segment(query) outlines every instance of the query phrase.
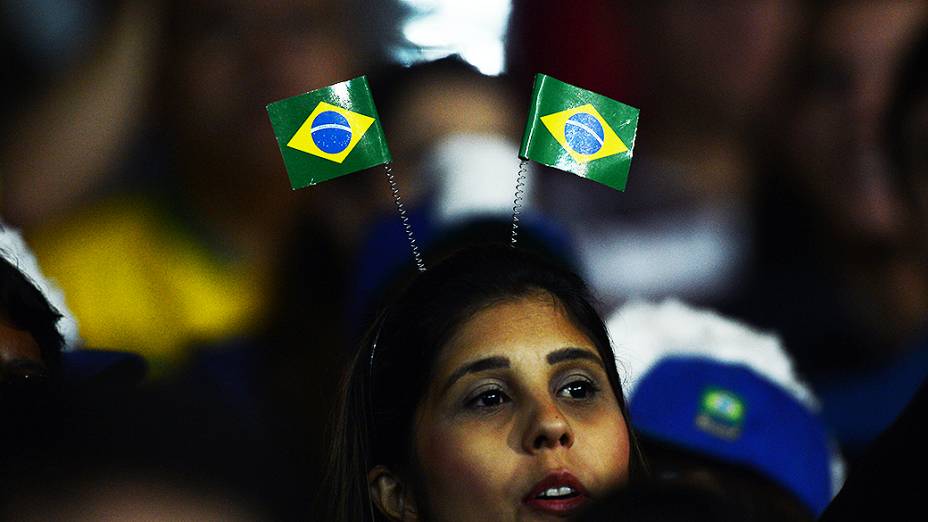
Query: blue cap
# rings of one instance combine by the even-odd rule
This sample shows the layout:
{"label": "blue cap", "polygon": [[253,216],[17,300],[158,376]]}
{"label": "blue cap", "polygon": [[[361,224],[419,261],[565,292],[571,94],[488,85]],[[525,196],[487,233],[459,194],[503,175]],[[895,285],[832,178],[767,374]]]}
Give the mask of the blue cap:
{"label": "blue cap", "polygon": [[745,366],[721,363],[701,357],[667,357],[659,362],[640,379],[630,400],[630,412],[633,425],[639,433],[729,463],[749,467],[790,491],[818,516],[831,500],[831,452],[825,427],[813,412],[775,384]]}

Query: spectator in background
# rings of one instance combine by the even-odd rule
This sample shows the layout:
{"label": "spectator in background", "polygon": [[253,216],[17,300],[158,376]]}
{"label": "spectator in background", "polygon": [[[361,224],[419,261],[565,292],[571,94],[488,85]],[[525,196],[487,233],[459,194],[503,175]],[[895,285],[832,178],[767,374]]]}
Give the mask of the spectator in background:
{"label": "spectator in background", "polygon": [[33,376],[44,380],[48,373],[59,374],[62,351],[76,349],[81,342],[76,322],[65,303],[63,293],[52,282],[45,278],[33,254],[17,231],[0,222],[0,281],[0,332],[4,341],[0,344],[0,382],[8,383],[12,380],[27,380]]}
{"label": "spectator in background", "polygon": [[[913,317],[911,328],[898,333],[898,344],[885,347],[888,353],[869,366],[845,372],[823,380],[819,385],[826,417],[847,446],[857,451],[863,450],[892,423],[928,376],[928,309],[921,318]],[[928,217],[925,151],[925,107],[928,96],[928,79],[925,72],[928,61],[928,39],[923,35],[907,56],[895,83],[895,94],[885,121],[893,176],[886,181],[901,195],[898,200],[900,216],[900,243],[906,246],[905,253],[913,275],[912,287],[905,290],[914,294],[928,295],[928,243],[926,233],[928,229]],[[874,412],[862,419],[857,414],[861,405],[871,404]]]}
{"label": "spectator in background", "polygon": [[[623,70],[605,69],[622,84],[642,84],[638,98],[618,98],[641,108],[641,118],[627,191],[619,196],[598,184],[577,182],[574,177],[544,169],[538,173],[539,198],[545,211],[565,222],[574,234],[592,285],[599,289],[606,306],[615,307],[627,296],[659,297],[677,295],[704,303],[718,303],[737,293],[752,253],[751,222],[756,176],[755,141],[762,141],[762,129],[779,97],[779,88],[805,11],[800,2],[772,0],[706,3],[684,0],[663,0],[654,2],[612,2],[611,17],[628,32],[621,38],[634,48],[636,60]],[[559,19],[558,31],[586,35],[581,13]],[[563,42],[555,37],[538,50],[540,58],[558,54]],[[597,47],[595,55],[627,52]]]}
{"label": "spectator in background", "polygon": [[[902,520],[923,509],[924,489],[919,481],[911,479],[913,473],[928,467],[928,452],[925,445],[928,407],[928,315],[921,319],[921,329],[908,341],[906,350],[889,365],[867,376],[868,382],[853,382],[857,375],[835,384],[834,391],[843,395],[842,409],[836,409],[847,422],[840,427],[853,427],[852,409],[868,403],[878,404],[879,423],[870,425],[865,433],[870,438],[891,419],[895,419],[892,425],[875,440],[852,468],[846,485],[821,518],[823,522],[850,521],[864,519]],[[896,79],[893,99],[886,120],[894,185],[903,196],[901,208],[909,228],[907,237],[911,241],[922,270],[928,270],[928,160],[925,145],[928,141],[928,31],[922,25],[920,38],[909,53]],[[928,293],[928,287],[914,290]]]}
{"label": "spectator in background", "polygon": [[656,305],[637,301],[624,305],[607,323],[611,336],[618,340],[627,376],[624,384],[629,395],[633,426],[643,439],[642,448],[655,480],[683,484],[727,497],[746,520],[812,520],[821,513],[843,482],[843,462],[816,413],[817,401],[811,390],[797,378],[791,362],[776,337],[759,333],[708,311],[691,308],[672,299]]}
{"label": "spectator in background", "polygon": [[765,177],[758,229],[757,269],[739,301],[724,310],[762,327],[778,330],[806,375],[816,381],[828,375],[871,366],[892,357],[928,310],[928,298],[922,290],[924,277],[912,255],[913,244],[905,235],[899,193],[891,182],[883,122],[887,110],[894,78],[904,53],[928,15],[926,3],[889,0],[874,1],[826,2],[813,12],[812,30],[797,60],[798,75],[782,108],[782,115],[772,126],[769,167]]}
{"label": "spectator in background", "polygon": [[[84,348],[76,323],[65,302],[63,293],[44,275],[31,251],[18,232],[0,222],[0,409],[3,413],[3,428],[0,432],[0,516],[3,520],[93,520],[144,516],[151,520],[186,518],[225,520],[238,513],[255,520],[253,501],[272,497],[269,492],[286,484],[266,479],[271,465],[265,449],[238,431],[221,431],[230,426],[207,395],[183,395],[186,389],[156,388],[147,390],[138,385],[146,372],[143,360],[133,354]],[[292,506],[284,505],[279,511],[292,516]],[[228,491],[233,486],[237,488],[235,496]]]}
{"label": "spectator in background", "polygon": [[35,381],[40,388],[50,383],[54,389],[64,384],[72,392],[78,389],[95,388],[99,391],[132,388],[140,382],[146,371],[145,363],[137,356],[123,352],[98,350],[85,347],[79,334],[77,322],[65,302],[64,294],[53,281],[45,277],[34,255],[18,232],[0,221],[0,271],[2,278],[0,289],[0,331],[4,340],[0,345],[0,380],[7,390]]}
{"label": "spectator in background", "polygon": [[18,233],[0,222],[0,409],[3,413],[3,428],[0,432],[0,447],[4,448],[0,463],[0,505],[5,505],[10,487],[26,477],[24,471],[57,448],[72,433],[66,428],[68,419],[84,415],[87,407],[109,403],[136,386],[144,374],[145,368],[139,357],[129,354],[82,349],[75,320],[65,304],[62,292],[43,275],[33,255]]}
{"label": "spectator in background", "polygon": [[[781,108],[783,116],[771,124],[769,151],[759,193],[756,260],[752,276],[744,284],[739,297],[721,306],[723,312],[780,334],[798,366],[820,392],[824,416],[849,455],[856,454],[889,424],[920,379],[905,385],[910,391],[901,394],[887,386],[879,386],[880,393],[848,396],[840,415],[832,406],[845,385],[882,382],[886,365],[910,348],[909,342],[928,313],[927,280],[901,208],[901,193],[894,184],[883,122],[888,110],[895,78],[906,50],[925,23],[928,7],[924,2],[882,1],[825,2],[813,9],[809,33],[796,59],[797,75]],[[854,412],[864,404],[874,413],[862,420]]]}
{"label": "spectator in background", "polygon": [[[925,286],[912,259],[900,205],[900,194],[892,183],[883,122],[887,115],[895,78],[907,50],[928,19],[928,5],[918,2],[883,0],[876,2],[836,2],[823,13],[812,56],[817,71],[807,77],[813,81],[799,101],[790,139],[792,156],[798,167],[795,180],[802,194],[812,199],[823,217],[823,245],[841,279],[849,289],[852,319],[874,332],[884,357],[918,326],[928,311],[928,295],[917,289]],[[869,303],[861,307],[852,303]]]}
{"label": "spectator in background", "polygon": [[[24,387],[31,388],[45,386],[51,373],[56,379],[60,372],[61,352],[65,346],[65,340],[59,328],[59,322],[73,327],[73,320],[64,318],[33,280],[42,281],[44,290],[48,292],[50,288],[39,272],[34,259],[17,233],[0,225],[0,255],[0,357],[0,393],[5,404],[11,390]],[[60,292],[51,289],[51,295],[61,296]]]}
{"label": "spectator in background", "polygon": [[[37,174],[28,188],[13,192],[23,199],[17,208],[28,208],[32,195],[66,188],[70,196],[58,198],[42,218],[30,217],[32,241],[47,270],[65,289],[89,343],[104,347],[128,347],[146,355],[157,374],[184,360],[186,348],[195,343],[209,343],[255,331],[264,324],[269,290],[275,283],[281,250],[299,219],[315,222],[314,232],[330,231],[337,244],[304,236],[300,241],[319,245],[319,256],[338,257],[338,249],[351,245],[359,224],[379,199],[367,197],[369,177],[356,176],[294,194],[289,188],[264,108],[266,103],[361,74],[373,57],[369,45],[375,31],[365,31],[368,17],[352,17],[352,2],[277,0],[271,2],[240,0],[165,1],[162,11],[145,2],[126,2],[129,37],[108,42],[122,47],[101,49],[102,60],[109,56],[118,65],[140,45],[139,59],[123,67],[103,68],[114,92],[99,90],[97,85],[78,82],[71,92],[87,105],[85,118],[65,118],[54,129],[75,142],[53,150],[66,156],[57,166]],[[128,167],[120,157],[88,162],[84,158],[127,138],[111,130],[133,131],[142,126],[151,129]],[[48,147],[49,126],[6,150],[7,160],[36,158]],[[121,178],[95,171],[121,164],[128,173]],[[69,116],[67,98],[50,111]],[[133,98],[115,108],[111,101]],[[93,177],[74,188],[71,181]],[[87,129],[79,125],[89,118],[94,123]],[[150,78],[146,85],[137,85],[137,78]],[[111,118],[109,110],[123,110]]]}
{"label": "spectator in background", "polygon": [[[831,244],[844,248],[839,254],[860,257],[858,250],[896,243],[902,231],[898,192],[891,184],[889,159],[886,147],[885,126],[881,124],[887,116],[895,80],[905,55],[928,18],[928,4],[903,0],[880,0],[876,1],[826,2],[816,21],[816,29],[809,40],[802,84],[794,100],[793,117],[789,120],[787,153],[798,169],[794,173],[787,172],[803,194],[815,204],[827,229],[821,233],[831,235]],[[896,319],[905,322],[911,310]],[[897,305],[887,309],[902,312]],[[899,323],[888,323],[888,327],[897,327]],[[892,287],[894,292],[901,293],[899,288]]]}

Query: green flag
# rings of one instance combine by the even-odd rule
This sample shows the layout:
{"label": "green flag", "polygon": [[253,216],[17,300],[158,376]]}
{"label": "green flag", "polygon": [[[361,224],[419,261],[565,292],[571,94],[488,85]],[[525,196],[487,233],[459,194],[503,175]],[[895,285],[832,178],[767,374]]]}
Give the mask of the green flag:
{"label": "green flag", "polygon": [[391,157],[366,78],[363,76],[269,104],[267,109],[292,187],[298,189],[391,161]]}
{"label": "green flag", "polygon": [[639,110],[606,97],[568,84],[543,74],[536,74],[531,104],[519,156],[599,182],[618,190],[624,190],[633,153]]}

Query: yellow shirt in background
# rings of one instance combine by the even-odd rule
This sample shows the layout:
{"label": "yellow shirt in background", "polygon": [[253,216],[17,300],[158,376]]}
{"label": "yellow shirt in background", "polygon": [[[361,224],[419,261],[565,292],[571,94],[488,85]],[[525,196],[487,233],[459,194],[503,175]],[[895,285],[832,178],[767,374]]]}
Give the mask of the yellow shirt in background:
{"label": "yellow shirt in background", "polygon": [[89,347],[136,351],[147,359],[155,377],[182,362],[187,348],[194,343],[213,342],[250,332],[258,324],[263,306],[264,284],[255,267],[243,261],[222,258],[172,222],[167,214],[141,199],[119,199],[82,212],[65,222],[40,232],[30,239],[45,273],[59,284],[65,293],[68,305],[77,318],[82,336]]}

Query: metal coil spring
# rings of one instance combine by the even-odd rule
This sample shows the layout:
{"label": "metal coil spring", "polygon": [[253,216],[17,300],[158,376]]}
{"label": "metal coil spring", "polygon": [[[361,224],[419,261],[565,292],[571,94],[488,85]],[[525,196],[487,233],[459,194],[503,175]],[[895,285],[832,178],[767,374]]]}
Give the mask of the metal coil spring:
{"label": "metal coil spring", "polygon": [[527,160],[521,159],[517,176],[515,194],[514,198],[511,239],[511,246],[515,247],[517,243],[518,230],[519,226],[519,213],[521,212],[522,204],[524,198],[526,182]]}
{"label": "metal coil spring", "polygon": [[426,268],[424,263],[414,236],[412,228],[404,205],[401,199],[397,183],[390,163],[385,163],[385,172],[390,189],[406,235],[409,241],[415,263],[419,272],[424,272]]}

